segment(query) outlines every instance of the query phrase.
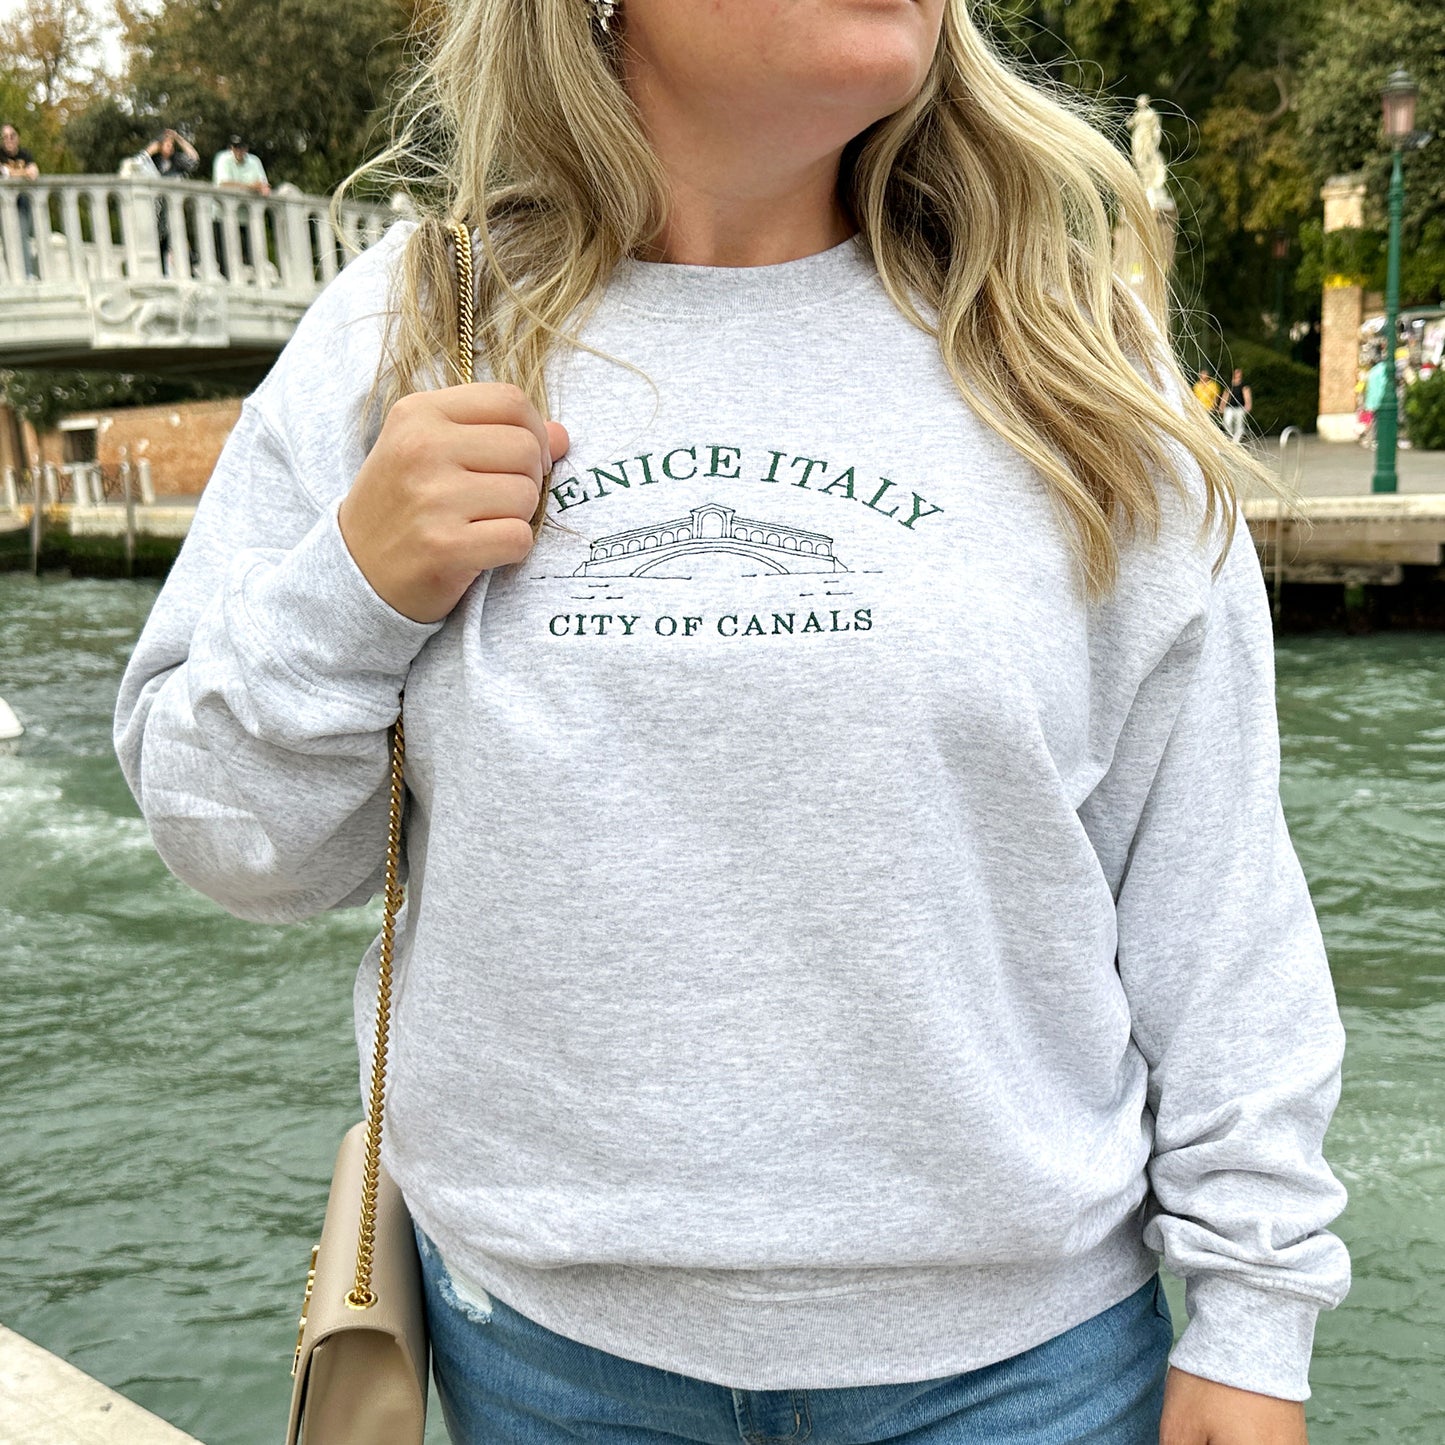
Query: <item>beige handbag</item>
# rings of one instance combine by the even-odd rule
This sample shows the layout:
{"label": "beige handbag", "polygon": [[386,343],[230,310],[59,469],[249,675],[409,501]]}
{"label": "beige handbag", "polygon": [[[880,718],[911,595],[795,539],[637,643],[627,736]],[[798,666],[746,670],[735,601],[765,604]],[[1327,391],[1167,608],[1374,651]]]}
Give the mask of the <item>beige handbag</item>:
{"label": "beige handbag", "polygon": [[[313,1250],[292,1368],[293,1389],[286,1445],[423,1445],[427,1398],[428,1348],[420,1268],[411,1221],[402,1195],[380,1163],[396,918],[404,896],[399,877],[405,747],[401,715],[395,725],[391,757],[389,823],[372,1074],[367,1119],[347,1131],[338,1153],[320,1242]],[[457,365],[464,382],[473,381],[473,275],[470,233],[464,225],[451,227],[456,248],[459,293]]]}

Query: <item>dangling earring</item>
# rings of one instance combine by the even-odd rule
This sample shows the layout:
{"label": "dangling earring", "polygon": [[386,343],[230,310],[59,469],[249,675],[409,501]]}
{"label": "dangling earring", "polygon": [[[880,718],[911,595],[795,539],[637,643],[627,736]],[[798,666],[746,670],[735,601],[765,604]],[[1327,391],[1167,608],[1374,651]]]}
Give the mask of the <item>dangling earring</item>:
{"label": "dangling earring", "polygon": [[618,7],[619,0],[587,0],[594,18],[598,23],[604,34],[608,33],[608,23]]}

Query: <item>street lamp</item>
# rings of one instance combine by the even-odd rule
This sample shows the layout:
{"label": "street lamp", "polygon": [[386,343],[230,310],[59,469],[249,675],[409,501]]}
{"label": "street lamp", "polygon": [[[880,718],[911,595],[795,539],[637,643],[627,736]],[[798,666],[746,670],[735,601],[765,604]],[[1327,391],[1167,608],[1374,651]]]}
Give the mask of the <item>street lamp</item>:
{"label": "street lamp", "polygon": [[1399,67],[1390,74],[1381,92],[1384,130],[1393,152],[1388,204],[1389,221],[1384,339],[1386,351],[1387,384],[1376,418],[1377,452],[1371,492],[1390,493],[1397,492],[1396,454],[1398,427],[1398,406],[1395,363],[1399,304],[1400,238],[1404,201],[1402,153],[1415,140],[1415,116],[1418,87],[1405,69]]}

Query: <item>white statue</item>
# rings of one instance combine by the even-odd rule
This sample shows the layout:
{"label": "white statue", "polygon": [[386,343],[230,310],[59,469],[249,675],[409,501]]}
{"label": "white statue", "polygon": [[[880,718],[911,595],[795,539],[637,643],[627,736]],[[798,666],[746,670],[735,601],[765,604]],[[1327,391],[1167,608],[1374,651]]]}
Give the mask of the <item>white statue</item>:
{"label": "white statue", "polygon": [[1172,206],[1167,187],[1167,168],[1162,151],[1163,134],[1159,114],[1151,107],[1149,95],[1139,95],[1128,125],[1131,135],[1131,154],[1134,167],[1146,189],[1151,206],[1156,210]]}

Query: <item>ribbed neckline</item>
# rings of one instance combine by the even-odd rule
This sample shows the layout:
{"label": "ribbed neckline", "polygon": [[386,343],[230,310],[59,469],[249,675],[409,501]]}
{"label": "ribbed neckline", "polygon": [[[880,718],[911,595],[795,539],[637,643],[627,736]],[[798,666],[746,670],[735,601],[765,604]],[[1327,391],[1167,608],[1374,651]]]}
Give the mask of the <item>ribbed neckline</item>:
{"label": "ribbed neckline", "polygon": [[614,271],[607,288],[607,301],[659,319],[726,319],[737,316],[795,312],[826,303],[877,275],[861,237],[856,235],[829,249],[793,260],[761,266],[706,266],[624,259]]}

